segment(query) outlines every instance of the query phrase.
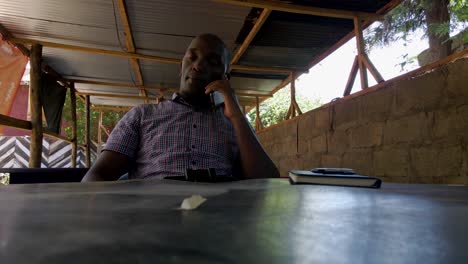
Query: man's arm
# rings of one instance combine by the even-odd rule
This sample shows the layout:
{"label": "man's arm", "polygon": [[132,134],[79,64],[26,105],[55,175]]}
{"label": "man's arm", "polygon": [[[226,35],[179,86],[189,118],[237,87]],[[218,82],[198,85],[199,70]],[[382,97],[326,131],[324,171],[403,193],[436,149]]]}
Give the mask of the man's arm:
{"label": "man's arm", "polygon": [[104,150],[82,180],[83,182],[88,181],[107,181],[116,180],[121,176],[128,171],[131,160],[135,155],[138,149],[140,135],[139,134],[139,126],[141,118],[141,111],[139,107],[135,107],[125,114],[125,116],[121,119],[113,130],[108,139],[104,148]]}
{"label": "man's arm", "polygon": [[275,165],[263,148],[248,123],[242,112],[231,87],[228,80],[220,80],[214,82],[207,86],[206,91],[207,94],[213,91],[217,91],[224,95],[224,104],[225,102],[224,114],[231,122],[234,128],[237,142],[239,147],[240,155],[240,160],[242,172],[245,178],[264,178],[279,177],[279,172]]}
{"label": "man's arm", "polygon": [[111,151],[103,151],[93,165],[88,171],[82,180],[82,182],[97,181],[111,181],[116,180],[125,173],[128,172],[129,162],[129,157],[123,154],[117,152]]}

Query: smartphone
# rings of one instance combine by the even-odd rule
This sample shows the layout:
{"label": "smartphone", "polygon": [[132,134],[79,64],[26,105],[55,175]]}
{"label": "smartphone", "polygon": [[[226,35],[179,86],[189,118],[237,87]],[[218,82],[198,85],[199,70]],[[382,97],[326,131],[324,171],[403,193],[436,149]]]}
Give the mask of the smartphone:
{"label": "smartphone", "polygon": [[[209,94],[210,98],[211,109],[214,111],[218,106],[224,103],[224,97],[219,92],[215,91]],[[223,75],[218,79],[221,80],[225,78],[229,78],[225,75]]]}

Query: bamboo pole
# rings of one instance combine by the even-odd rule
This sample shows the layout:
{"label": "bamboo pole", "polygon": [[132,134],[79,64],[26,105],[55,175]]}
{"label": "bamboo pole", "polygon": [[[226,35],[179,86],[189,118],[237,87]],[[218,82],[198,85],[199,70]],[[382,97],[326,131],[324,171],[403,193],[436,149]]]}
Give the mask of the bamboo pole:
{"label": "bamboo pole", "polygon": [[71,162],[71,166],[72,168],[76,168],[77,155],[78,146],[77,148],[77,123],[76,102],[76,93],[74,85],[74,83],[70,83],[70,95],[71,115],[72,136],[72,145]]}
{"label": "bamboo pole", "polygon": [[0,114],[0,125],[4,126],[17,128],[25,130],[30,130],[32,129],[32,125],[30,121],[23,120]]}
{"label": "bamboo pole", "polygon": [[101,131],[103,116],[103,112],[101,111],[99,111],[98,129],[98,146],[101,146],[102,142],[102,135]]}
{"label": "bamboo pole", "polygon": [[259,97],[256,97],[256,118],[255,123],[256,125],[255,130],[258,131],[262,130],[263,129],[263,125],[260,118],[259,107]]}
{"label": "bamboo pole", "polygon": [[31,134],[30,157],[29,162],[29,168],[41,168],[42,146],[43,137],[42,114],[42,105],[40,97],[41,90],[42,86],[41,77],[42,46],[36,44],[31,47],[30,58],[30,91],[31,113],[31,125],[32,129]]}
{"label": "bamboo pole", "polygon": [[359,59],[358,55],[356,55],[350,72],[346,86],[344,91],[343,96],[346,96],[350,94],[355,81],[356,76],[359,69]]}
{"label": "bamboo pole", "polygon": [[216,2],[220,2],[228,4],[249,7],[262,8],[266,8],[277,11],[300,14],[329,17],[349,19],[352,19],[356,16],[362,17],[363,19],[370,20],[382,20],[384,16],[373,13],[356,11],[352,11],[337,9],[323,8],[301,5],[292,4],[284,3],[280,1],[260,0],[215,0]]}
{"label": "bamboo pole", "polygon": [[91,96],[87,95],[85,97],[85,112],[86,116],[85,129],[85,141],[86,149],[85,153],[86,159],[86,167],[89,168],[90,168],[91,164],[90,145],[91,145],[90,132],[90,97]]}
{"label": "bamboo pole", "polygon": [[365,46],[363,45],[365,45],[363,37],[362,30],[361,18],[355,16],[354,21],[354,27],[356,38],[357,47],[358,53],[358,60],[359,68],[361,83],[361,88],[363,89],[367,89],[368,87],[367,69],[366,68],[364,62]]}

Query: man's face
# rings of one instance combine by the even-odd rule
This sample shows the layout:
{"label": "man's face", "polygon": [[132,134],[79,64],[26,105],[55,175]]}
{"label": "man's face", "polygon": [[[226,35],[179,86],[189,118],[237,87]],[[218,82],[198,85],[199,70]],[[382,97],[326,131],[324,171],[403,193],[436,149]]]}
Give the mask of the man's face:
{"label": "man's face", "polygon": [[206,39],[202,37],[197,37],[192,42],[186,52],[182,61],[180,93],[193,98],[196,99],[205,97],[205,88],[210,82],[222,79],[225,72],[224,52],[224,48],[222,44],[216,41],[210,39]]}

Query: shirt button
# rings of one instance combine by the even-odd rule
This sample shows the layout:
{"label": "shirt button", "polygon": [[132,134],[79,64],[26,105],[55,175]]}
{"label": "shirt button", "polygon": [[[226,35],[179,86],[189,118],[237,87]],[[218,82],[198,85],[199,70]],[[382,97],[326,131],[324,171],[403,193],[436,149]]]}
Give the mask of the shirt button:
{"label": "shirt button", "polygon": [[197,125],[195,124],[193,124],[193,128],[197,128]]}

